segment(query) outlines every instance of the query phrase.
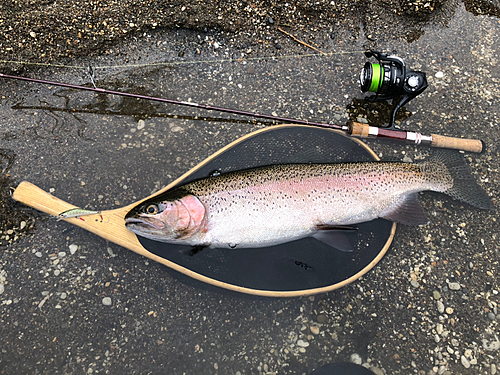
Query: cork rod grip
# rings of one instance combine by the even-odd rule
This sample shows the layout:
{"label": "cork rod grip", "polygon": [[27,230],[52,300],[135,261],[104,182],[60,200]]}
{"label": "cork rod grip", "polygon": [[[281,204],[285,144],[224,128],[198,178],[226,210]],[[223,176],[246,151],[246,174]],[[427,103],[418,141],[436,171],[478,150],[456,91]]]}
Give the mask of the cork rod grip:
{"label": "cork rod grip", "polygon": [[431,134],[432,138],[431,146],[434,147],[453,149],[467,151],[476,153],[480,153],[484,150],[484,145],[482,141],[478,140],[459,138],[450,137],[433,134]]}
{"label": "cork rod grip", "polygon": [[348,131],[349,135],[362,138],[368,138],[369,136],[369,126],[370,125],[361,123],[355,122],[350,122],[348,125]]}

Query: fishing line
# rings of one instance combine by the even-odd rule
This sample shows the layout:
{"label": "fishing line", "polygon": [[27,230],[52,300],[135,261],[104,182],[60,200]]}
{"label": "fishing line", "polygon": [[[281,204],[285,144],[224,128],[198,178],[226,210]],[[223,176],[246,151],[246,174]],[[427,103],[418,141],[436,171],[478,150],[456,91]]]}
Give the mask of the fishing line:
{"label": "fishing line", "polygon": [[[91,68],[95,70],[114,69],[122,69],[148,67],[153,67],[179,65],[190,65],[206,63],[224,63],[253,61],[270,60],[278,60],[296,58],[306,58],[317,57],[324,58],[329,56],[364,53],[365,49],[361,51],[331,52],[323,54],[318,53],[274,56],[255,57],[235,58],[224,59],[204,60],[176,61],[152,63],[130,64],[112,65],[94,66]],[[0,60],[0,63],[7,64],[30,65],[37,66],[63,68],[74,69],[83,69],[88,70],[89,66],[72,65],[31,62],[15,60]]]}

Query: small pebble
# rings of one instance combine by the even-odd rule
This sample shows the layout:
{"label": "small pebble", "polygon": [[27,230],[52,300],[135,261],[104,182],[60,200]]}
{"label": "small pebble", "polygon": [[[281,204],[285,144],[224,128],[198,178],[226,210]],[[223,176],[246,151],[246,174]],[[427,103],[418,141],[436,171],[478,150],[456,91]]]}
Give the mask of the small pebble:
{"label": "small pebble", "polygon": [[78,246],[74,244],[70,244],[72,245],[69,245],[70,254],[73,255],[75,254],[78,249]]}
{"label": "small pebble", "polygon": [[63,293],[65,292],[61,293],[60,298],[61,299],[66,299],[67,297],[67,293]]}
{"label": "small pebble", "polygon": [[38,258],[42,257],[42,253],[38,251],[38,252],[35,253],[35,256],[40,257]]}
{"label": "small pebble", "polygon": [[444,73],[440,71],[436,72],[438,73],[435,73],[435,77],[438,78],[442,78],[444,77]]}
{"label": "small pebble", "polygon": [[[384,375],[387,373],[381,369],[377,367],[373,366],[369,366],[369,370],[370,370],[376,375]],[[365,368],[365,365],[364,366]]]}
{"label": "small pebble", "polygon": [[439,300],[441,297],[441,293],[440,295],[439,291],[435,290],[434,292],[433,290],[433,297],[435,300]]}
{"label": "small pebble", "polygon": [[453,314],[454,311],[453,308],[449,307],[445,309],[446,313],[450,315]]}
{"label": "small pebble", "polygon": [[117,255],[113,252],[112,248],[108,247],[107,246],[107,251],[110,256],[112,257],[116,257]]}
{"label": "small pebble", "polygon": [[320,331],[319,328],[320,327],[315,326],[311,326],[310,328],[311,332],[315,335],[318,335]]}
{"label": "small pebble", "polygon": [[497,318],[496,317],[494,313],[493,312],[489,312],[488,314],[488,318],[493,321]]}
{"label": "small pebble", "polygon": [[104,297],[102,300],[102,304],[105,306],[111,306],[112,302],[111,298],[109,297]]}
{"label": "small pebble", "polygon": [[61,251],[61,252],[58,253],[59,258],[62,258],[66,256],[66,252]]}
{"label": "small pebble", "polygon": [[22,230],[26,227],[26,223],[25,221],[21,221],[20,226],[20,230]]}
{"label": "small pebble", "polygon": [[141,119],[141,120],[138,121],[137,129],[140,130],[144,128],[145,126],[145,121]]}
{"label": "small pebble", "polygon": [[483,345],[482,345],[485,350],[490,351],[495,351],[500,349],[500,342],[497,338],[495,341],[489,341],[485,339],[483,339],[482,342]]}
{"label": "small pebble", "polygon": [[461,357],[461,361],[462,365],[466,368],[470,368],[471,365],[468,359],[463,355]]}
{"label": "small pebble", "polygon": [[495,364],[491,364],[490,367],[490,369],[491,375],[496,375],[497,371],[496,365]]}
{"label": "small pebble", "polygon": [[448,283],[448,286],[450,290],[459,290],[460,288],[460,284],[457,282],[452,282]]}
{"label": "small pebble", "polygon": [[300,339],[297,342],[297,346],[302,347],[304,348],[309,346],[309,343]]}
{"label": "small pebble", "polygon": [[445,309],[445,308],[444,304],[440,301],[437,301],[437,308],[439,313],[444,313]]}
{"label": "small pebble", "polygon": [[362,359],[360,355],[356,353],[352,353],[350,357],[350,361],[355,364],[360,365],[362,364]]}

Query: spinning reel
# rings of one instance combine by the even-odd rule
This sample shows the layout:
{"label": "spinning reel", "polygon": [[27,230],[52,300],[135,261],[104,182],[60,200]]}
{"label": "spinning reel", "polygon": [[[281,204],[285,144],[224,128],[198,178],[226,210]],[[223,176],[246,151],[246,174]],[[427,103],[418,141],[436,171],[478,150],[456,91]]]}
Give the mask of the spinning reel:
{"label": "spinning reel", "polygon": [[391,112],[390,121],[387,127],[396,131],[394,125],[396,113],[402,106],[425,90],[428,85],[425,72],[407,70],[403,60],[396,56],[388,56],[383,53],[371,50],[365,51],[365,53],[366,58],[375,57],[379,63],[366,62],[361,72],[360,76],[361,90],[364,92],[370,91],[376,93],[366,99],[372,102],[393,99],[398,100]]}

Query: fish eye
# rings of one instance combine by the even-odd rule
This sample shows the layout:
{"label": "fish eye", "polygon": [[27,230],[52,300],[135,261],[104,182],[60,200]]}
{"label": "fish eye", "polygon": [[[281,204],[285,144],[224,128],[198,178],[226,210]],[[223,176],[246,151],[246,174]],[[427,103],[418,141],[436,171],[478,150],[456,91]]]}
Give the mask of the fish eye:
{"label": "fish eye", "polygon": [[145,212],[148,214],[154,214],[158,213],[158,206],[153,204],[146,206]]}

